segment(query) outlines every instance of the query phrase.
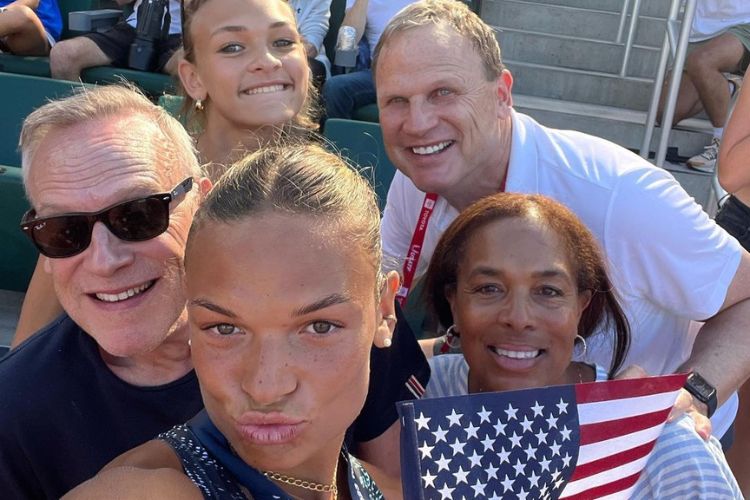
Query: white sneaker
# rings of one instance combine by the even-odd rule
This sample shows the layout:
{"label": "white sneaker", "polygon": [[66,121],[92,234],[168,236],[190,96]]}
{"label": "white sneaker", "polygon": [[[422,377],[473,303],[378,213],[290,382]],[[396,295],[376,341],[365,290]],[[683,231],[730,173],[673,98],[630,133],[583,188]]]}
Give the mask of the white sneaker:
{"label": "white sneaker", "polygon": [[713,138],[711,144],[705,147],[703,152],[694,156],[687,160],[687,166],[695,170],[710,173],[714,171],[720,144],[720,140],[717,138]]}

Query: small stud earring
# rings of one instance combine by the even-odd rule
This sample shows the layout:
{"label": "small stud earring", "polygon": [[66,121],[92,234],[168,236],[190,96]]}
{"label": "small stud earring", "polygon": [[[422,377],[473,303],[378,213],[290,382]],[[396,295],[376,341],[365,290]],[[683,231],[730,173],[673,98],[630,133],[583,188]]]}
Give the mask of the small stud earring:
{"label": "small stud earring", "polygon": [[383,344],[384,348],[388,348],[391,347],[392,343],[392,341],[390,337],[386,337],[383,341]]}
{"label": "small stud earring", "polygon": [[205,108],[204,105],[203,100],[201,99],[197,99],[194,104],[194,107],[195,111],[199,112],[203,112]]}

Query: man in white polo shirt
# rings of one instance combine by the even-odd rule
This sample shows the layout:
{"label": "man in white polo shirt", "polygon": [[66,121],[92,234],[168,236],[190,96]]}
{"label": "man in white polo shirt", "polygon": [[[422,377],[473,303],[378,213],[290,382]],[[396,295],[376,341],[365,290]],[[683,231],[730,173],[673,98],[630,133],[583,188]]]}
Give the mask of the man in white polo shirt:
{"label": "man in white polo shirt", "polygon": [[[547,195],[565,204],[579,216],[598,239],[610,263],[613,279],[632,329],[632,344],[625,364],[638,364],[653,374],[695,370],[703,377],[690,382],[694,410],[710,416],[718,403],[724,403],[713,419],[715,435],[723,436],[731,425],[737,406],[736,397],[729,399],[750,373],[750,256],[722,229],[718,227],[668,173],[613,143],[577,132],[548,129],[512,109],[512,75],[503,67],[494,31],[467,9],[449,0],[428,0],[415,3],[397,15],[386,28],[376,49],[373,68],[377,87],[381,126],[388,155],[398,169],[390,189],[382,223],[383,253],[402,264],[406,278],[416,266],[416,276],[424,269],[442,232],[463,208],[485,196],[503,190]],[[609,366],[611,348],[604,342],[588,348],[588,360]],[[697,334],[690,328],[691,320],[707,321]]]}

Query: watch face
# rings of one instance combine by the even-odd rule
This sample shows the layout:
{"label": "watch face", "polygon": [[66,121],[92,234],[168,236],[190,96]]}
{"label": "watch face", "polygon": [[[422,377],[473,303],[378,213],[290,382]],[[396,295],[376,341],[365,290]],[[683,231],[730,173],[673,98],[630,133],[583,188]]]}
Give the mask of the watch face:
{"label": "watch face", "polygon": [[711,394],[715,389],[701,376],[696,373],[694,373],[689,377],[688,381],[692,388],[699,392],[701,396],[707,399],[711,396]]}

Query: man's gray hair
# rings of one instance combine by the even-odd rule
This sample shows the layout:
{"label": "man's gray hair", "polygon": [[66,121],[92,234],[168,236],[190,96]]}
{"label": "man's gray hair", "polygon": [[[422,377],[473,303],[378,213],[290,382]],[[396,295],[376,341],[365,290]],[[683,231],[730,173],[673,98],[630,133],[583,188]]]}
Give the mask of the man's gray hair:
{"label": "man's gray hair", "polygon": [[461,1],[455,0],[422,0],[409,5],[396,14],[385,28],[373,52],[372,64],[373,80],[375,78],[379,56],[383,49],[395,35],[419,27],[431,25],[445,25],[450,27],[454,30],[463,38],[471,43],[481,58],[485,75],[488,81],[494,81],[499,77],[505,68],[502,62],[501,51],[493,30],[490,26],[485,23]]}
{"label": "man's gray hair", "polygon": [[197,179],[203,176],[203,171],[198,162],[193,141],[182,125],[161,107],[152,103],[134,86],[126,84],[118,84],[83,88],[70,96],[49,102],[32,112],[24,121],[19,143],[22,156],[22,173],[27,195],[29,190],[28,182],[30,167],[40,144],[50,132],[60,130],[93,120],[110,117],[128,117],[143,116],[150,122],[156,124],[163,134],[163,140],[154,139],[166,150],[157,152],[159,157],[169,158],[168,164],[161,166],[168,172],[181,172]]}

